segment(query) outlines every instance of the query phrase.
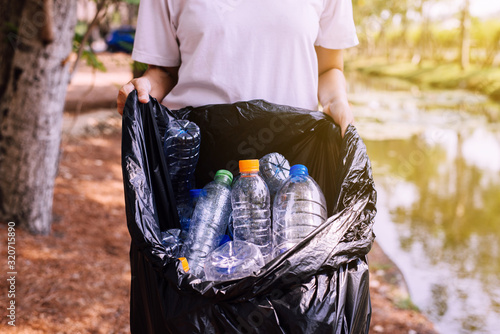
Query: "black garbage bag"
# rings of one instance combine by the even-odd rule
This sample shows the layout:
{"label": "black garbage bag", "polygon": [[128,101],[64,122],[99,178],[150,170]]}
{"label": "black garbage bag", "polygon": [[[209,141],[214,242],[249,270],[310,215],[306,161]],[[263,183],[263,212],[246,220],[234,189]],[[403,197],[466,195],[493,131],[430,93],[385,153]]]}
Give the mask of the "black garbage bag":
{"label": "black garbage bag", "polygon": [[[369,161],[364,144],[353,126],[349,126],[343,139],[338,127],[323,113],[272,104],[259,100],[223,105],[214,105],[170,111],[153,99],[147,104],[140,104],[135,91],[128,96],[123,116],[122,162],[127,221],[132,241],[130,253],[132,278],[131,283],[131,333],[368,333],[371,316],[371,306],[369,292],[369,273],[366,258],[374,240],[373,227],[375,212],[376,194]],[[183,270],[181,262],[161,245],[160,231],[180,227],[174,197],[162,151],[162,137],[167,124],[171,119],[189,119],[200,126],[202,142],[196,177],[200,187],[207,183],[218,169],[225,168],[237,173],[237,160],[261,157],[270,152],[280,152],[293,164],[301,163],[306,166],[325,194],[330,218],[300,243],[270,262],[258,272],[242,279],[224,282],[203,281]]]}

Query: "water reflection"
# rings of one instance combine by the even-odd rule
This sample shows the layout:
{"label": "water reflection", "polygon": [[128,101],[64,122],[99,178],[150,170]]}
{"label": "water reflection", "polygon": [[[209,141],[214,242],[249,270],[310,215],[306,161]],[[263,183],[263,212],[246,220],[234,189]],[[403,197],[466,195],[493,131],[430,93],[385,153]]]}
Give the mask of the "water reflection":
{"label": "water reflection", "polygon": [[[375,89],[368,82],[359,85],[350,91],[358,118],[358,130],[365,141],[372,164],[379,197],[375,230],[378,242],[401,268],[407,280],[413,300],[429,317],[442,333],[495,333],[500,325],[500,127],[484,115],[473,115],[464,110],[465,100],[470,110],[475,105],[490,105],[487,99],[460,92],[461,96],[452,98],[456,92],[416,92],[409,86],[389,92],[379,90],[384,84],[377,84]],[[456,105],[448,101],[463,101]]]}

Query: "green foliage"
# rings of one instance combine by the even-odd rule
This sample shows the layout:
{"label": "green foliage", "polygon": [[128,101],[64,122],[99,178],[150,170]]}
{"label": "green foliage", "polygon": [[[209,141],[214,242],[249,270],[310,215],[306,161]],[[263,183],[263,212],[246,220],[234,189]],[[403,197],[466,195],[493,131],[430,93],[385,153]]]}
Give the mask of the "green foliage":
{"label": "green foliage", "polygon": [[79,20],[75,26],[75,35],[78,35],[81,42],[81,40],[86,32],[88,27],[88,23]]}
{"label": "green foliage", "polygon": [[471,67],[465,71],[461,69],[458,63],[448,62],[441,63],[437,61],[428,60],[419,64],[415,64],[409,61],[398,61],[388,64],[385,58],[371,58],[364,60],[349,61],[349,67],[371,75],[393,77],[408,80],[424,87],[445,88],[451,89],[458,88],[465,88],[488,96],[496,101],[500,101],[500,69],[495,67],[489,67],[485,68],[476,65]]}
{"label": "green foliage", "polygon": [[434,27],[431,31],[432,34],[437,45],[438,45],[443,48],[451,48],[449,49],[455,48],[460,37],[460,32],[456,29],[439,29],[438,27]]}
{"label": "green foliage", "polygon": [[7,33],[13,33],[18,34],[19,29],[20,28],[13,23],[8,21],[4,22],[3,22],[2,26],[2,30]]}
{"label": "green foliage", "polygon": [[134,78],[142,77],[148,68],[148,65],[140,62],[134,61],[133,61],[131,65],[132,67],[132,73]]}
{"label": "green foliage", "polygon": [[136,70],[138,72],[144,72],[148,69],[148,65],[147,64],[135,61],[132,64],[132,68],[135,74]]}
{"label": "green foliage", "polygon": [[[86,61],[87,65],[91,66],[91,67],[100,71],[106,71],[106,68],[103,63],[99,60],[97,55],[92,49],[89,42],[87,41],[83,44],[84,37],[87,32],[89,28],[90,22],[86,22],[78,21],[75,27],[75,35],[73,41],[73,51],[77,53],[81,52],[81,58]],[[108,5],[115,4],[122,2],[134,5],[138,5],[141,0],[86,0],[89,1],[93,1],[97,3],[99,8],[100,5],[104,5],[101,9],[106,9]],[[120,14],[116,11],[111,14],[111,22],[120,23]],[[123,47],[131,51],[132,45],[127,44],[123,43]]]}
{"label": "green foliage", "polygon": [[105,66],[98,58],[94,51],[90,47],[89,45],[82,45],[83,38],[86,30],[83,29],[81,24],[79,28],[78,24],[76,29],[75,27],[75,33],[73,41],[73,51],[77,54],[82,47],[83,49],[81,56],[82,60],[86,61],[87,65],[97,70],[104,72],[107,70]]}
{"label": "green foliage", "polygon": [[388,270],[393,268],[393,265],[385,263],[372,262],[371,261],[370,266],[374,271],[383,270],[383,271]]}
{"label": "green foliage", "polygon": [[400,309],[405,310],[411,310],[419,312],[420,311],[418,307],[414,304],[410,297],[408,297],[396,301],[395,305]]}
{"label": "green foliage", "polygon": [[[366,55],[370,57],[386,55],[388,62],[392,62],[395,55],[400,55],[409,59],[416,54],[422,59],[434,59],[443,62],[457,62],[461,58],[462,46],[462,25],[462,9],[463,1],[458,2],[449,0],[352,0],[353,6],[354,18],[360,41],[358,54]],[[492,65],[500,50],[500,19],[481,19],[477,17],[471,17],[470,36],[470,59],[473,64]],[[435,5],[449,6],[449,13],[442,13],[440,17],[430,16]]]}
{"label": "green foliage", "polygon": [[2,30],[5,35],[5,44],[9,43],[14,45],[18,37],[18,33],[19,29],[14,23],[8,21],[3,23],[1,27]]}
{"label": "green foliage", "polygon": [[102,72],[106,72],[108,70],[107,69],[103,63],[99,60],[97,56],[93,51],[89,50],[84,50],[82,54],[82,59],[86,60],[87,65],[97,70]]}
{"label": "green foliage", "polygon": [[491,44],[495,42],[496,35],[500,33],[500,20],[496,19],[483,20],[485,21],[478,20],[474,20],[471,29],[471,35],[474,42],[476,46],[486,48],[490,46]]}

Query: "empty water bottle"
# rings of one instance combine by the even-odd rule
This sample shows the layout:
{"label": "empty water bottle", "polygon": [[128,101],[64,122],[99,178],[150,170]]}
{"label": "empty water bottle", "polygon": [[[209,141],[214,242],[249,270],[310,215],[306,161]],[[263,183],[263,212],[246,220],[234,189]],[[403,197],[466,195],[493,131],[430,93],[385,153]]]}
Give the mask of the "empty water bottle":
{"label": "empty water bottle", "polygon": [[181,255],[181,251],[183,244],[181,237],[181,229],[169,229],[161,232],[162,243],[165,248],[170,254],[173,257],[177,258]]}
{"label": "empty water bottle", "polygon": [[177,210],[178,210],[181,227],[182,232],[186,234],[189,229],[190,222],[195,207],[200,197],[206,196],[206,191],[203,189],[192,189],[189,191],[190,199],[188,203],[182,203],[178,205]]}
{"label": "empty water bottle", "polygon": [[220,241],[218,246],[221,246],[225,244],[226,243],[231,241],[231,239],[229,235],[225,234],[224,236],[223,234],[221,241]]}
{"label": "empty water bottle", "polygon": [[289,175],[290,166],[288,160],[284,156],[279,153],[274,152],[266,155],[259,160],[260,169],[260,173],[262,177],[268,186],[270,192],[271,198],[272,203],[275,195],[281,186],[285,181]]}
{"label": "empty water bottle", "polygon": [[239,162],[240,172],[240,177],[234,185],[231,196],[233,227],[233,234],[234,240],[246,241],[254,244],[258,246],[266,262],[271,259],[272,243],[272,239],[270,209],[270,194],[267,186],[265,182],[259,174],[259,160],[242,160]]}
{"label": "empty water bottle", "polygon": [[242,241],[234,240],[236,241],[230,241],[216,249],[207,257],[204,267],[205,267],[206,279],[214,281],[224,281],[242,278],[250,275],[254,272],[259,270],[265,263],[261,253],[259,249],[256,245]]}
{"label": "empty water bottle", "polygon": [[175,194],[176,202],[178,206],[189,202],[189,190],[195,188],[194,173],[198,160],[201,139],[199,127],[193,122],[186,120],[174,120],[169,122],[165,132],[163,148],[173,189]]}
{"label": "empty water bottle", "polygon": [[231,211],[231,191],[232,173],[226,170],[219,170],[215,175],[214,180],[203,188],[207,194],[199,199],[193,213],[190,226],[183,250],[183,254],[187,259],[191,273],[199,277],[203,277],[203,266],[207,255],[217,247],[222,239],[227,228]]}
{"label": "empty water bottle", "polygon": [[302,240],[327,219],[327,211],[325,198],[319,186],[312,177],[309,176],[307,168],[303,165],[295,165],[291,167],[289,176],[276,195],[273,207],[273,243],[274,255],[276,256],[289,249]]}

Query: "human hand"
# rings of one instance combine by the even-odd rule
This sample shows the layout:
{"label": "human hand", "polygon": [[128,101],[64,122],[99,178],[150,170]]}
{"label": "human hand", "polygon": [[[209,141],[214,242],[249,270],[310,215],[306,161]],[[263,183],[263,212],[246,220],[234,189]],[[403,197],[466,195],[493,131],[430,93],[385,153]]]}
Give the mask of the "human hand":
{"label": "human hand", "polygon": [[149,96],[151,92],[152,88],[151,84],[149,79],[145,77],[140,77],[130,81],[130,82],[121,87],[118,94],[117,101],[117,110],[120,115],[123,115],[123,110],[128,96],[135,88],[138,94],[139,102],[144,103],[149,103]]}
{"label": "human hand", "polygon": [[337,101],[328,104],[322,108],[324,112],[332,117],[335,123],[339,125],[341,129],[341,134],[342,138],[343,138],[348,125],[354,123],[354,117],[352,111],[348,102],[346,101]]}

